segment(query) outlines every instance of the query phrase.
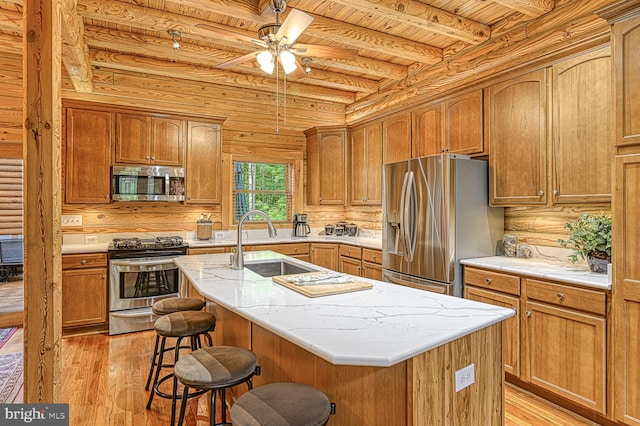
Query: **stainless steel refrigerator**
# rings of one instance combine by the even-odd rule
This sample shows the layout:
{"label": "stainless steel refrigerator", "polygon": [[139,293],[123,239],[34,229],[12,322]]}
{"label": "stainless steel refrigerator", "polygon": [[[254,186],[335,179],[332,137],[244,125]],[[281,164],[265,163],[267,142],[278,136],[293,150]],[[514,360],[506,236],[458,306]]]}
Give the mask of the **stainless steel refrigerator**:
{"label": "stainless steel refrigerator", "polygon": [[467,156],[451,154],[441,154],[383,165],[383,280],[390,282],[461,297],[463,286],[460,260],[466,258],[490,256],[495,254],[497,244],[504,232],[503,208],[488,207],[488,167],[485,161],[471,159]]}

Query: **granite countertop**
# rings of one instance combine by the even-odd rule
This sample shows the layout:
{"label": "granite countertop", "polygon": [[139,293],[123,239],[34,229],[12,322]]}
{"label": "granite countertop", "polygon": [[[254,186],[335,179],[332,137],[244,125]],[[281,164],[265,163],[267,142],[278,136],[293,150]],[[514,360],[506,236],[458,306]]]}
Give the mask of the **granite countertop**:
{"label": "granite countertop", "polygon": [[[315,298],[310,298],[273,282],[271,278],[264,278],[247,269],[231,270],[228,254],[180,256],[174,261],[201,294],[218,304],[288,340],[335,365],[390,366],[515,315],[514,310],[383,282],[357,277],[358,280],[372,282],[373,289]],[[245,252],[245,264],[286,258],[291,262],[319,270],[325,269],[306,262],[270,251]]]}
{"label": "granite countertop", "polygon": [[573,284],[588,287],[607,290],[611,290],[611,280],[607,274],[597,273],[591,272],[586,265],[575,265],[568,263],[546,261],[541,259],[535,258],[526,259],[522,258],[499,256],[476,258],[460,260],[463,265],[474,266],[503,272],[507,272],[519,274]]}

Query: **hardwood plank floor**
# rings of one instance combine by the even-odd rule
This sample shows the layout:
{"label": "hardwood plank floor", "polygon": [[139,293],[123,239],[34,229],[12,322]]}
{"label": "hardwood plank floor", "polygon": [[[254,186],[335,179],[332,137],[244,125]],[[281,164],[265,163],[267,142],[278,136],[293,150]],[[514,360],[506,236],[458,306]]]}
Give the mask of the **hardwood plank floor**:
{"label": "hardwood plank floor", "polygon": [[23,323],[24,285],[22,275],[16,276],[10,276],[8,281],[0,281],[0,328],[4,328],[12,326],[17,326],[22,327]]}
{"label": "hardwood plank floor", "polygon": [[[145,408],[149,393],[144,390],[154,338],[154,331],[110,336],[103,334],[98,334],[65,338],[62,345],[63,364],[62,379],[62,401],[70,403],[70,426],[98,425],[108,425],[165,425],[169,423],[171,405],[169,400],[155,397],[151,411]],[[594,426],[594,423],[512,385],[507,384],[505,395],[505,426]],[[208,426],[207,396],[201,396],[189,402],[185,425]]]}

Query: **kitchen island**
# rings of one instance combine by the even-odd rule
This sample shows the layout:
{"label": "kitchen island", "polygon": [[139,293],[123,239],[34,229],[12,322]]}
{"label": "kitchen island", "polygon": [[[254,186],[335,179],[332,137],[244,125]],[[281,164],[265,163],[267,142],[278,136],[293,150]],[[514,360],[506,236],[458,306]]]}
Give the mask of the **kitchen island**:
{"label": "kitchen island", "polygon": [[[291,381],[309,384],[323,390],[337,406],[336,415],[331,417],[330,424],[347,426],[360,425],[497,425],[503,423],[503,381],[501,337],[503,320],[515,314],[513,310],[371,280],[373,289],[316,298],[310,298],[275,283],[268,277],[263,277],[246,268],[242,270],[231,270],[228,254],[181,256],[174,261],[181,270],[190,295],[198,294],[208,301],[208,309],[215,313],[218,321],[214,335],[216,344],[243,346],[253,350],[258,357],[263,373],[254,381],[256,385],[279,381]],[[245,265],[282,259],[310,269],[323,270],[323,268],[269,251],[245,253]],[[455,372],[471,365],[474,370],[473,384],[455,392]]]}

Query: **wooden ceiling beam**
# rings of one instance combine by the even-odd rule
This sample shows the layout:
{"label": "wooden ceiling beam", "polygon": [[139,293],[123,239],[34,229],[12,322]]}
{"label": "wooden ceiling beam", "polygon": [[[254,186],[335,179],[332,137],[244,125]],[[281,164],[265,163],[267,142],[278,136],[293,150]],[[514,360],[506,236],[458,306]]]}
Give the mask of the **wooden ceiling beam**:
{"label": "wooden ceiling beam", "polygon": [[[91,64],[95,66],[137,72],[141,72],[168,77],[193,81],[199,81],[228,86],[275,92],[277,87],[274,78],[262,76],[245,75],[208,67],[170,62],[149,58],[91,49],[89,53]],[[355,99],[355,95],[350,92],[326,88],[316,89],[311,85],[292,82],[287,82],[287,93],[290,95],[345,104],[351,104]]]}
{"label": "wooden ceiling beam", "polygon": [[83,24],[82,20],[78,18],[76,7],[77,7],[77,0],[62,0],[62,62],[67,72],[76,91],[89,93],[93,91],[93,76],[89,60],[88,49],[84,41],[83,34]]}
{"label": "wooden ceiling beam", "polygon": [[391,19],[472,44],[479,44],[487,40],[490,35],[490,28],[486,25],[428,5],[416,0],[331,0],[346,7],[352,7],[364,12]]}
{"label": "wooden ceiling beam", "polygon": [[495,2],[528,16],[536,18],[553,10],[555,6],[555,0],[492,0]]}

